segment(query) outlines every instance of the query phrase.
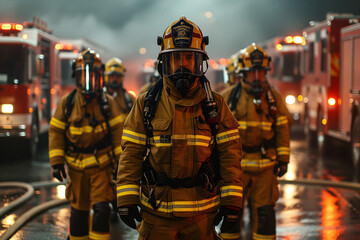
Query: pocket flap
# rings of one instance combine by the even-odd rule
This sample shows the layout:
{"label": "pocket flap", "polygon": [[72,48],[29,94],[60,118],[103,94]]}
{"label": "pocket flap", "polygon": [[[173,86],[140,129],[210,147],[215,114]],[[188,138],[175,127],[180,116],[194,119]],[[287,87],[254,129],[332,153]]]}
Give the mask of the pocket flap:
{"label": "pocket flap", "polygon": [[154,119],[151,123],[153,127],[154,130],[158,130],[163,131],[168,130],[169,127],[171,123],[171,120],[169,119]]}

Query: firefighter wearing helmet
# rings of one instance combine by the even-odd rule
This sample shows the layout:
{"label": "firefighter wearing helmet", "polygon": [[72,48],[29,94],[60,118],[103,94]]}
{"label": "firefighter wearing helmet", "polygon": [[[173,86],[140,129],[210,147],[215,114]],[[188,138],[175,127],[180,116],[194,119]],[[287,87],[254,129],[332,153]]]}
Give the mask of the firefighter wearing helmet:
{"label": "firefighter wearing helmet", "polygon": [[[53,169],[52,175],[62,182],[69,174],[69,181],[66,187],[66,197],[71,204],[70,231],[69,239],[110,239],[109,226],[110,209],[109,204],[115,197],[112,182],[112,159],[118,159],[121,151],[120,140],[123,119],[119,116],[119,111],[113,98],[105,94],[103,90],[103,65],[99,55],[91,49],[87,49],[78,55],[73,65],[73,76],[76,81],[76,89],[62,98],[50,123],[49,136],[49,153],[50,163]],[[93,212],[92,220],[89,232],[89,212],[92,208]]]}
{"label": "firefighter wearing helmet", "polygon": [[[106,62],[104,75],[106,90],[108,94],[112,96],[117,104],[122,119],[126,119],[126,118],[130,111],[136,99],[130,94],[127,91],[123,86],[124,79],[126,70],[122,61],[118,57],[114,57]],[[113,222],[118,221],[117,210],[116,198],[112,203],[111,220]],[[117,166],[118,159],[113,159],[113,177],[114,181],[116,180]],[[121,135],[116,136],[121,138]]]}
{"label": "firefighter wearing helmet", "polygon": [[266,80],[266,73],[269,69],[269,64],[270,58],[262,48],[253,43],[244,50],[243,54],[239,58],[239,72],[243,74],[243,79],[236,85],[227,90],[223,95],[234,115],[238,121],[243,146],[242,149],[244,153],[241,165],[244,172],[243,180],[244,188],[244,200],[248,200],[251,206],[253,239],[276,239],[275,230],[276,227],[274,207],[279,195],[277,177],[283,176],[287,171],[290,150],[289,145],[290,140],[289,133],[289,126],[288,111],[284,102],[281,96],[275,89],[271,88]]}
{"label": "firefighter wearing helmet", "polygon": [[[162,47],[159,56],[159,71],[162,78],[146,93],[139,97],[125,122],[122,140],[123,152],[120,157],[117,181],[117,193],[118,209],[122,220],[131,228],[136,228],[136,220],[140,222],[137,228],[140,234],[139,239],[216,239],[215,227],[223,218],[222,236],[238,236],[239,232],[238,218],[242,204],[242,196],[241,143],[236,120],[219,94],[212,92],[208,81],[204,75],[206,62],[208,58],[205,48],[208,42],[208,37],[204,37],[199,27],[184,17],[182,17],[167,28],[162,37],[158,37],[158,44]],[[138,209],[139,205],[142,211],[140,216]]]}
{"label": "firefighter wearing helmet", "polygon": [[151,75],[148,83],[147,83],[143,86],[142,87],[139,92],[139,96],[144,93],[148,91],[150,87],[152,87],[156,82],[156,81],[160,79],[160,75],[158,71],[158,65],[159,61],[160,60],[156,59],[154,61],[154,67],[152,75]]}

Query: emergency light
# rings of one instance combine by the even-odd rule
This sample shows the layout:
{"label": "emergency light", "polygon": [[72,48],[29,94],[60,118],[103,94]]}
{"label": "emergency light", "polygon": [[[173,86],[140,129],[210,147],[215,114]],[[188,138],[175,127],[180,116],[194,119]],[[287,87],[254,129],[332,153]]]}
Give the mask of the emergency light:
{"label": "emergency light", "polygon": [[17,33],[23,30],[23,26],[21,24],[11,23],[0,23],[0,31],[3,33]]}

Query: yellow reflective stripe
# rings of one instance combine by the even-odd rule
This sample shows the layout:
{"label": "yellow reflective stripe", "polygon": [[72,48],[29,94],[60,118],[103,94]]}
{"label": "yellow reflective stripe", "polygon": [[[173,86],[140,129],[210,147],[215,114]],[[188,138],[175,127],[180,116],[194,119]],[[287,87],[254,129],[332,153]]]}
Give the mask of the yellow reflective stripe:
{"label": "yellow reflective stripe", "polygon": [[238,129],[234,129],[234,130],[227,131],[216,135],[217,143],[220,144],[226,142],[233,141],[231,140],[239,139],[240,137]]}
{"label": "yellow reflective stripe", "polygon": [[211,139],[211,137],[203,135],[193,135],[179,134],[181,135],[176,134],[171,136],[173,137],[172,138],[177,140],[194,139],[201,139],[210,141]]}
{"label": "yellow reflective stripe", "polygon": [[257,127],[261,126],[262,129],[266,131],[270,131],[271,130],[272,122],[268,122],[252,121],[238,121],[239,125],[239,127],[237,128],[244,130],[248,128],[246,127]]}
{"label": "yellow reflective stripe", "polygon": [[101,233],[90,231],[89,234],[90,239],[92,239],[97,240],[95,239],[104,240],[109,240],[110,238],[110,233]]}
{"label": "yellow reflective stripe", "polygon": [[240,239],[241,237],[241,233],[220,233],[220,237],[224,238],[225,239]]}
{"label": "yellow reflective stripe", "polygon": [[279,126],[277,125],[287,124],[288,122],[288,120],[286,116],[281,116],[277,118],[277,120],[276,125]]}
{"label": "yellow reflective stripe", "polygon": [[203,135],[191,135],[182,134],[178,135],[174,135],[168,137],[170,137],[170,142],[161,142],[161,136],[155,136],[152,138],[150,140],[151,145],[158,147],[168,147],[173,145],[172,140],[185,140],[187,141],[187,145],[196,146],[201,146],[208,147],[210,143],[211,139],[211,137]]}
{"label": "yellow reflective stripe", "polygon": [[51,125],[60,129],[65,130],[65,126],[66,126],[65,122],[63,122],[59,120],[54,117],[52,117],[50,122],[50,126]]}
{"label": "yellow reflective stripe", "polygon": [[125,121],[127,115],[125,114],[120,114],[120,115],[114,118],[109,121],[109,124],[111,127],[117,124],[124,122],[124,119]]}
{"label": "yellow reflective stripe", "polygon": [[122,153],[122,148],[123,147],[119,146],[115,148],[114,151],[116,155]]}
{"label": "yellow reflective stripe", "polygon": [[49,158],[52,158],[58,156],[65,156],[64,151],[63,149],[52,149],[54,150],[50,150],[49,153]]}
{"label": "yellow reflective stripe", "polygon": [[110,161],[108,154],[104,154],[96,159],[95,156],[91,156],[87,158],[82,159],[78,159],[65,155],[65,158],[69,166],[71,166],[76,167],[81,169],[99,165],[100,164],[104,164]]}
{"label": "yellow reflective stripe", "polygon": [[81,236],[75,236],[69,235],[69,239],[72,240],[89,240],[89,235]]}
{"label": "yellow reflective stripe", "polygon": [[237,128],[242,129],[246,129],[247,127],[246,121],[238,121],[239,127]]}
{"label": "yellow reflective stripe", "polygon": [[267,167],[273,165],[275,165],[275,161],[270,159],[242,159],[241,162],[241,166],[244,167],[255,167],[262,168]]}
{"label": "yellow reflective stripe", "polygon": [[[165,212],[165,213],[180,212],[197,212],[202,211],[218,206],[220,203],[220,197],[217,195],[213,197],[208,199],[204,199],[199,201],[175,201],[167,202],[156,200],[156,204],[159,205],[159,206],[156,211]],[[150,208],[152,208],[151,204],[149,203],[149,199],[143,194],[141,194],[141,204]]]}
{"label": "yellow reflective stripe", "polygon": [[221,197],[231,196],[235,196],[242,197],[243,195],[243,187],[241,186],[232,185],[228,185],[228,186],[221,187],[220,191],[221,193]]}
{"label": "yellow reflective stripe", "polygon": [[132,142],[137,144],[146,145],[146,136],[147,135],[138,133],[128,130],[124,129],[123,132],[122,139],[125,140]]}
{"label": "yellow reflective stripe", "polygon": [[274,240],[276,239],[276,235],[264,235],[258,234],[255,232],[253,232],[253,240]]}
{"label": "yellow reflective stripe", "polygon": [[277,149],[276,147],[277,153],[277,155],[290,155],[290,148],[288,147],[278,147]]}
{"label": "yellow reflective stripe", "polygon": [[140,195],[139,192],[139,185],[132,184],[130,185],[125,185],[117,186],[117,197],[121,196],[130,195]]}

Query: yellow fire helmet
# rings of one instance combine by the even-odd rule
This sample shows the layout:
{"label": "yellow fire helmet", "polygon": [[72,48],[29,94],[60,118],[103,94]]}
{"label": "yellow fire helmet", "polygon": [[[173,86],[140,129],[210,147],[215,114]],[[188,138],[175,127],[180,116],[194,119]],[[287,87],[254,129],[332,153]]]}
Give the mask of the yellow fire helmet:
{"label": "yellow fire helmet", "polygon": [[227,74],[229,75],[235,72],[236,68],[235,61],[235,59],[231,57],[229,60],[229,63],[226,67]]}
{"label": "yellow fire helmet", "polygon": [[107,85],[108,81],[108,75],[114,74],[118,74],[122,76],[125,74],[126,70],[124,67],[123,62],[119,59],[120,58],[114,57],[112,58],[106,62],[105,67],[105,73],[104,71],[105,78],[105,82]]}
{"label": "yellow fire helmet", "polygon": [[270,70],[269,64],[271,60],[271,59],[263,48],[254,43],[252,43],[252,44],[245,48],[245,49],[242,54],[240,52],[240,55],[238,59],[238,66],[239,72],[255,70],[255,69],[259,69]]}
{"label": "yellow fire helmet", "polygon": [[81,52],[73,63],[73,76],[76,80],[77,87],[81,88],[85,97],[92,98],[95,92],[102,89],[103,85],[103,76],[104,66],[101,60],[100,55],[93,50],[89,48],[82,52]]}
{"label": "yellow fire helmet", "polygon": [[[183,59],[192,57],[194,59],[190,70],[192,75],[199,76],[204,75],[204,70],[203,61],[205,61],[209,58],[205,50],[205,47],[209,41],[208,36],[203,36],[202,32],[197,25],[183,16],[178,20],[174,22],[168,27],[166,29],[162,37],[158,36],[157,43],[162,47],[158,57],[161,67],[159,65],[160,74],[166,77],[173,75],[180,70],[170,66],[170,61],[176,61],[178,64]],[[184,55],[192,55],[190,57]]]}

